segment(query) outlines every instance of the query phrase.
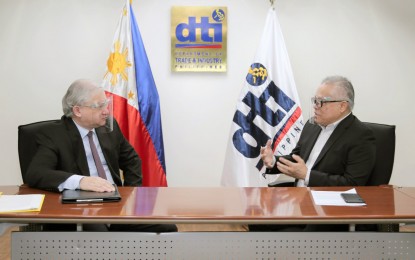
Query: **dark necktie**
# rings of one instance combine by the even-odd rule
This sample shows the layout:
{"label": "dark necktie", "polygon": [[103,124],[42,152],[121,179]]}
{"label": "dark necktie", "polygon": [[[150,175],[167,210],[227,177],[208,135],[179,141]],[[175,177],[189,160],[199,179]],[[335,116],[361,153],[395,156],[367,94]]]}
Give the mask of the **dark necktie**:
{"label": "dark necktie", "polygon": [[99,177],[104,178],[102,179],[107,179],[106,176],[105,171],[103,167],[102,163],[99,157],[97,149],[93,140],[93,133],[91,130],[88,134],[89,143],[91,148],[91,149],[95,164],[96,165]]}

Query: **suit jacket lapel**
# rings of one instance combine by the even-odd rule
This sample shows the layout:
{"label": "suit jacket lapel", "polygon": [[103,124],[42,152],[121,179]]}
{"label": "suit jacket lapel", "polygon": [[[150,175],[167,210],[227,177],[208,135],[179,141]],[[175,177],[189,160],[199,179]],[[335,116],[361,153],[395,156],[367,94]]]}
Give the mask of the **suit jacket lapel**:
{"label": "suit jacket lapel", "polygon": [[302,154],[304,161],[307,161],[317,139],[321,131],[321,127],[317,125],[311,125],[312,129],[311,128],[312,133],[309,134],[309,140],[308,140],[306,145],[302,146],[304,147],[304,150]]}
{"label": "suit jacket lapel", "polygon": [[109,155],[111,152],[111,146],[106,135],[106,134],[101,127],[95,129],[101,148],[108,165],[110,163],[108,160],[110,156]]}
{"label": "suit jacket lapel", "polygon": [[116,176],[116,174],[113,170],[112,163],[111,159],[115,156],[112,155],[113,149],[112,145],[110,141],[109,135],[108,131],[107,133],[104,127],[100,127],[95,129],[101,148],[102,151],[109,169],[111,174],[114,179],[114,173]]}
{"label": "suit jacket lapel", "polygon": [[117,156],[115,154],[113,145],[110,137],[111,133],[108,133],[105,127],[100,127],[95,129],[98,138],[100,143],[101,148],[111,175],[115,183],[122,183],[121,177],[119,171],[114,170],[115,165],[117,164],[116,160]]}
{"label": "suit jacket lapel", "polygon": [[324,156],[329,150],[334,143],[343,135],[353,121],[355,117],[351,114],[348,116],[342,121],[339,124],[333,132],[327,141],[315,162],[314,165],[318,164],[318,163]]}
{"label": "suit jacket lapel", "polygon": [[87,176],[89,176],[89,169],[87,161],[84,147],[83,142],[78,129],[77,128],[74,122],[70,118],[66,118],[65,121],[67,131],[70,141],[71,149],[76,162],[81,174]]}

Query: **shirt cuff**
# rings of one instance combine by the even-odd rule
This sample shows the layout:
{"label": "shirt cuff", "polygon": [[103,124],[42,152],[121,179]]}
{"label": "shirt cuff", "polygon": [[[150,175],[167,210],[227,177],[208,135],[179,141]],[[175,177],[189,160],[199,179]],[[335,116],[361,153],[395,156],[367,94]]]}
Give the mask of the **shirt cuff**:
{"label": "shirt cuff", "polygon": [[270,169],[274,168],[274,167],[276,163],[276,158],[277,157],[273,156],[273,160],[272,165],[270,168]]}
{"label": "shirt cuff", "polygon": [[310,176],[311,170],[312,169],[307,169],[307,172],[306,177],[304,181],[304,185],[307,186],[308,186]]}
{"label": "shirt cuff", "polygon": [[75,174],[71,176],[58,186],[59,191],[63,191],[65,189],[73,190],[81,188],[80,187],[80,181],[84,176]]}

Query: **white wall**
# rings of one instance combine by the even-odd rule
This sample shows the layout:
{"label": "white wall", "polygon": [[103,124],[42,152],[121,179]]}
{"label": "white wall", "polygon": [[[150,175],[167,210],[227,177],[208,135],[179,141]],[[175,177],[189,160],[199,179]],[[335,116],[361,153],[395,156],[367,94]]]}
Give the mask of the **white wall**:
{"label": "white wall", "polygon": [[[161,99],[162,119],[169,186],[219,186],[230,127],[237,99],[249,66],[255,53],[270,4],[268,0],[135,0],[133,5]],[[405,186],[415,186],[415,177],[411,176],[415,165],[412,152],[415,146],[413,135],[415,112],[410,104],[415,98],[415,90],[413,77],[415,65],[415,0],[277,0],[276,5],[306,119],[310,109],[309,100],[321,79],[328,75],[339,74],[349,77],[355,86],[356,104],[354,112],[361,120],[397,125],[397,141],[394,172],[390,183]],[[59,118],[61,114],[61,98],[72,81],[78,78],[89,78],[100,81],[105,71],[106,60],[124,0],[80,0],[64,1],[42,0],[0,0],[0,84],[1,92],[0,115],[2,119],[0,140],[0,185],[22,184],[17,149],[17,126],[35,121]],[[228,6],[228,71],[224,73],[170,73],[170,8],[175,5],[192,6]]]}

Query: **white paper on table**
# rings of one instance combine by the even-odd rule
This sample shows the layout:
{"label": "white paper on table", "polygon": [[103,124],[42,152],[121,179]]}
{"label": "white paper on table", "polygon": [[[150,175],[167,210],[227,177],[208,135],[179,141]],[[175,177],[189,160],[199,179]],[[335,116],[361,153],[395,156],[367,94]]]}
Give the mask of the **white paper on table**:
{"label": "white paper on table", "polygon": [[316,205],[327,206],[364,206],[367,204],[365,203],[348,203],[344,201],[340,194],[343,193],[348,193],[355,194],[357,193],[354,187],[353,189],[341,192],[333,191],[311,191],[312,196],[313,200]]}
{"label": "white paper on table", "polygon": [[44,200],[45,194],[25,194],[23,195],[0,195],[0,213],[19,212],[40,211]]}

